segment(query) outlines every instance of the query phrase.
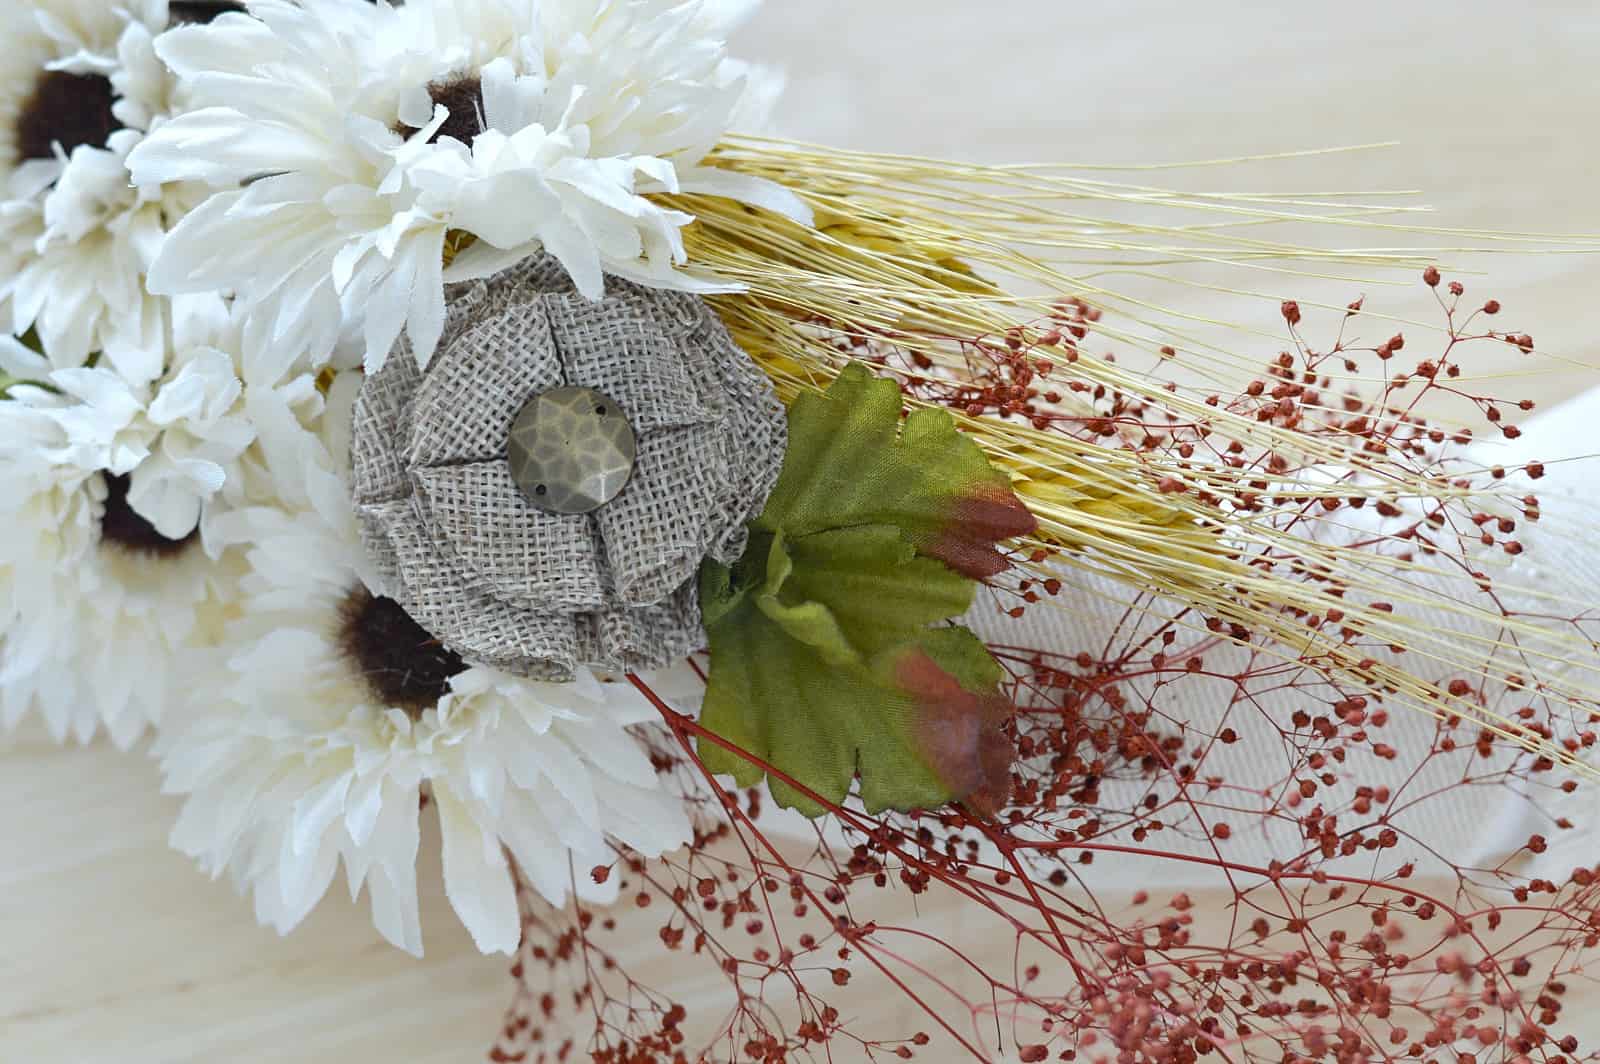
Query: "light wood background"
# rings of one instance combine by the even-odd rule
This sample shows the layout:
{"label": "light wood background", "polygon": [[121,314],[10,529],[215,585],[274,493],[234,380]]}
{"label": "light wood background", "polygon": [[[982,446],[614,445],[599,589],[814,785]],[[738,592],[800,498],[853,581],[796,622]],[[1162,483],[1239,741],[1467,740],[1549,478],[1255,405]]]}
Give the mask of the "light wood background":
{"label": "light wood background", "polygon": [[[1600,234],[1593,57],[1600,53],[1600,20],[1591,3],[1403,3],[1351,0],[1335,5],[1197,4],[1171,0],[811,0],[774,3],[745,34],[744,53],[788,67],[791,81],[779,124],[786,135],[858,147],[979,159],[1116,162],[1179,161],[1396,140],[1395,149],[1193,174],[1180,179],[1239,189],[1424,189],[1441,225]],[[0,1064],[133,1064],[397,1061],[445,1064],[479,1060],[510,993],[501,958],[479,958],[447,909],[431,852],[422,871],[428,958],[420,963],[385,946],[339,890],[288,940],[255,926],[249,908],[224,884],[209,882],[163,844],[176,804],[159,796],[153,765],[102,746],[59,749],[30,729],[0,744]],[[1516,392],[1552,402],[1596,380],[1600,263],[1586,257],[1515,257],[1473,263],[1491,275],[1469,283],[1507,305],[1507,317],[1570,365],[1517,381]],[[1218,298],[1201,309],[1272,328],[1271,304]],[[959,917],[924,912],[922,917],[957,934]],[[1345,286],[1326,293],[1341,303],[1356,294]]]}

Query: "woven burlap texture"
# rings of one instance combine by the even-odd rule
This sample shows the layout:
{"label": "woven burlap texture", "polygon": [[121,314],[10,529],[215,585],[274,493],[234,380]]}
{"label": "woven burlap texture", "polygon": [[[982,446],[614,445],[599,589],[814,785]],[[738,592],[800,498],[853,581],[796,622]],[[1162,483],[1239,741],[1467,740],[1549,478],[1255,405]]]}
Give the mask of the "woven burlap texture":
{"label": "woven burlap texture", "polygon": [[[609,279],[603,301],[586,300],[555,261],[539,255],[484,281],[451,286],[446,329],[433,362],[423,371],[403,337],[382,370],[365,381],[355,408],[352,454],[354,498],[365,541],[390,594],[423,627],[469,661],[536,678],[565,680],[578,665],[621,672],[662,667],[703,645],[695,574],[707,555],[730,565],[744,549],[746,523],[759,513],[780,472],[786,441],[786,416],[766,377],[733,342],[715,313],[699,298]],[[594,388],[618,402],[638,437],[638,453],[632,477],[618,497],[589,515],[554,515],[531,506],[512,478],[507,453],[508,429],[532,396],[563,385]]]}

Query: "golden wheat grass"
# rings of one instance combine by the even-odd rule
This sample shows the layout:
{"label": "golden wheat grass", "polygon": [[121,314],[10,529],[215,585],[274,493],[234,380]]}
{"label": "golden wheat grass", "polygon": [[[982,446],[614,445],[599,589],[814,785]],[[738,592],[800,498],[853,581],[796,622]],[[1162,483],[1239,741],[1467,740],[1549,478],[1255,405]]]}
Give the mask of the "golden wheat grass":
{"label": "golden wheat grass", "polygon": [[[878,345],[897,354],[896,372],[912,386],[970,378],[974,345],[1035,342],[1070,296],[1105,312],[1096,334],[1135,350],[1164,355],[1202,383],[1257,365],[1273,334],[1170,309],[1111,283],[1115,278],[1171,277],[1175,267],[1201,266],[1274,284],[1334,276],[1381,284],[1423,269],[1435,254],[1512,248],[1557,253],[1595,250],[1594,238],[1536,234],[1486,234],[1415,224],[1419,212],[1388,195],[1187,193],[1093,179],[1073,167],[975,166],[745,139],[728,142],[712,159],[716,165],[776,180],[797,191],[817,212],[814,229],[724,200],[678,196],[677,205],[698,218],[688,235],[692,262],[748,290],[716,301],[733,335],[768,372],[783,398],[824,388],[846,361]],[[1114,577],[1134,596],[1153,594],[1191,605],[1198,616],[1340,681],[1438,717],[1461,716],[1583,773],[1600,772],[1516,718],[1422,674],[1491,678],[1514,668],[1538,676],[1540,698],[1586,717],[1600,693],[1582,673],[1600,660],[1594,643],[1576,626],[1505,615],[1447,558],[1351,543],[1337,516],[1295,521],[1296,506],[1370,499],[1410,513],[1443,503],[1496,515],[1516,514],[1519,491],[1500,483],[1471,482],[1369,451],[1357,439],[1298,431],[1208,401],[1205,388],[1184,387],[1119,361],[1075,349],[1070,360],[1054,360],[1052,382],[1078,382],[1058,403],[1065,413],[1095,417],[1094,395],[1130,396],[1172,422],[1203,426],[1208,438],[1280,460],[1238,468],[1087,439],[1013,418],[957,413],[962,426],[1004,470],[1039,521],[1036,538],[1018,549],[1040,578],[1062,565]],[[1393,246],[1315,249],[1274,237],[1267,230],[1312,227],[1373,238],[1449,240],[1450,248],[1422,251]],[[1544,591],[1552,617],[1592,607]],[[1199,339],[1192,329],[1228,328],[1232,345]],[[1308,623],[1335,614],[1338,626]]]}

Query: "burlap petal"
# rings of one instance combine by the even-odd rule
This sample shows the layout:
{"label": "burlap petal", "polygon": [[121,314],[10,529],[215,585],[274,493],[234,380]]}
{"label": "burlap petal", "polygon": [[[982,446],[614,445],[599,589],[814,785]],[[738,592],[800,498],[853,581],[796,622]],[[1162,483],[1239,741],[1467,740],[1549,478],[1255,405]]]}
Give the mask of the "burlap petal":
{"label": "burlap petal", "polygon": [[[695,324],[686,320],[683,306],[666,293],[635,289],[633,294],[595,304],[576,293],[544,295],[542,302],[553,337],[559,348],[567,385],[596,389],[620,403],[636,433],[642,436],[661,428],[707,422],[712,414],[701,401],[692,371],[697,368],[690,361],[696,349],[685,341]],[[671,352],[677,357],[663,357],[663,352]],[[608,293],[620,287],[614,281]]]}
{"label": "burlap petal", "polygon": [[[753,367],[747,358],[720,357],[713,360],[718,388],[728,413],[716,426],[716,449],[729,456],[730,480],[718,495],[718,510],[707,521],[722,533],[709,539],[708,554],[723,564],[731,565],[743,554],[747,539],[747,522],[758,515],[778,478],[787,446],[787,418],[764,372],[749,372]],[[739,351],[719,316],[707,312],[698,341],[711,351]],[[744,500],[752,498],[763,500],[754,512],[747,511]]]}
{"label": "burlap petal", "polygon": [[442,346],[415,396],[407,458],[409,466],[424,467],[491,460],[504,455],[507,435],[517,414],[531,395],[568,383],[546,314],[536,301],[501,307],[492,318],[466,325],[449,344]]}
{"label": "burlap petal", "polygon": [[[706,555],[729,563],[743,551],[746,523],[760,512],[781,468],[786,439],[786,418],[766,378],[735,345],[715,313],[700,299],[609,280],[605,300],[584,300],[553,261],[541,255],[485,281],[451,287],[445,332],[434,362],[422,373],[403,338],[384,369],[366,382],[357,405],[354,438],[355,497],[366,541],[395,597],[424,627],[469,660],[539,677],[562,678],[579,664],[617,671],[660,667],[702,645],[695,578]],[[594,388],[617,402],[636,433],[638,452],[631,479],[616,498],[589,515],[559,516],[537,510],[511,478],[505,443],[514,417],[533,395],[564,385]]]}
{"label": "burlap petal", "polygon": [[364,383],[357,397],[353,415],[352,472],[356,502],[389,500],[402,497],[409,489],[402,449],[409,437],[410,399],[421,380],[421,373],[408,356]]}
{"label": "burlap petal", "polygon": [[574,667],[587,662],[581,647],[595,644],[594,636],[579,633],[581,613],[532,613],[476,589],[429,536],[424,525],[417,520],[410,499],[399,502],[370,505],[359,510],[364,524],[379,532],[379,542],[388,546],[397,581],[387,590],[419,624],[453,650],[475,662],[542,679],[568,679]]}
{"label": "burlap petal", "polygon": [[486,585],[490,593],[528,610],[567,612],[598,609],[606,605],[607,596],[600,569],[600,546],[593,523],[585,516],[546,513],[528,505],[504,461],[493,461],[440,468],[420,468],[412,471],[418,516],[436,544],[450,547],[461,569]]}
{"label": "burlap petal", "polygon": [[616,499],[593,514],[614,580],[616,596],[627,606],[642,606],[663,600],[685,582],[685,573],[696,571],[712,546],[712,538],[722,531],[709,521],[687,522],[679,519],[683,512],[711,515],[718,509],[719,499],[729,486],[728,455],[702,454],[705,440],[696,427],[661,430],[640,440],[633,477],[657,480],[672,475],[675,493],[624,490]]}
{"label": "burlap petal", "polygon": [[664,662],[682,658],[700,647],[704,642],[696,585],[689,584],[677,589],[668,600],[645,607],[628,609],[617,608],[586,616],[581,635],[594,659],[608,663],[608,667],[620,671],[635,671],[659,668]]}

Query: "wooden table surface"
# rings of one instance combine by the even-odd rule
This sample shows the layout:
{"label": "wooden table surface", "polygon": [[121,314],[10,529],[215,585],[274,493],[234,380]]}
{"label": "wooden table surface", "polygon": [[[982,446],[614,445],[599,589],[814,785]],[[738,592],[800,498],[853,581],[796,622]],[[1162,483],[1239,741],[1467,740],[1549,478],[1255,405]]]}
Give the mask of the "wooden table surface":
{"label": "wooden table surface", "polygon": [[[984,4],[939,0],[775,0],[744,35],[743,52],[788,67],[791,85],[780,115],[784,134],[854,147],[1000,161],[1155,162],[1213,158],[1395,140],[1395,149],[1204,172],[1203,184],[1241,189],[1424,189],[1441,225],[1562,233],[1600,233],[1593,56],[1600,53],[1600,19],[1589,2],[1516,4],[1469,0],[1450,5],[1347,0],[1339,5],[1190,4],[1172,0],[1003,0]],[[418,962],[384,945],[338,888],[289,939],[260,928],[227,884],[210,882],[163,843],[177,804],[158,795],[155,767],[141,755],[119,756],[107,746],[57,748],[34,728],[0,742],[0,940],[0,1064],[137,1064],[479,1060],[510,992],[503,959],[478,957],[442,899],[435,845],[424,835],[423,904],[428,957]],[[1469,280],[1558,358],[1527,377],[1527,363],[1506,362],[1518,393],[1551,402],[1600,378],[1583,364],[1600,361],[1600,261],[1578,256],[1514,256],[1472,262],[1489,275]],[[1267,302],[1191,294],[1194,307],[1273,328]]]}

